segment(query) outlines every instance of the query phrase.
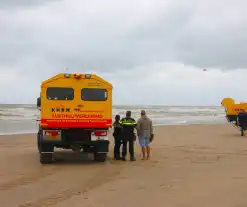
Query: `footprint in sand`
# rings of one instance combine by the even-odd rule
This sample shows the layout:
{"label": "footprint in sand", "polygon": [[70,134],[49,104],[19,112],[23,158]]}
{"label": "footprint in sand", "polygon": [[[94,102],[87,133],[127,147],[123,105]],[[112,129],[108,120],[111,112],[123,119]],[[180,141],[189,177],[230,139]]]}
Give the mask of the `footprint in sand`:
{"label": "footprint in sand", "polygon": [[122,180],[127,180],[129,178],[125,176],[123,176],[118,177]]}
{"label": "footprint in sand", "polygon": [[174,186],[171,184],[160,184],[159,187],[164,188],[164,187],[171,188]]}
{"label": "footprint in sand", "polygon": [[245,177],[237,176],[235,176],[230,178],[240,180],[245,179]]}
{"label": "footprint in sand", "polygon": [[140,186],[142,185],[138,186],[137,185],[136,190],[145,190],[147,188],[144,186]]}
{"label": "footprint in sand", "polygon": [[111,192],[117,191],[114,189],[109,189],[106,191]]}

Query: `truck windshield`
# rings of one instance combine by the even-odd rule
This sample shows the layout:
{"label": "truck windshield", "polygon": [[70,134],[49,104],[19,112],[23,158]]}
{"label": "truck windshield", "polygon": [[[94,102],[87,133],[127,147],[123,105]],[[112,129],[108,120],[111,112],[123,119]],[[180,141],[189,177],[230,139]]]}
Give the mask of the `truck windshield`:
{"label": "truck windshield", "polygon": [[81,99],[85,101],[106,101],[107,99],[107,91],[106,89],[92,88],[83,88],[81,91]]}
{"label": "truck windshield", "polygon": [[47,99],[50,100],[73,100],[74,98],[74,89],[72,88],[68,88],[52,87],[48,87],[46,93]]}

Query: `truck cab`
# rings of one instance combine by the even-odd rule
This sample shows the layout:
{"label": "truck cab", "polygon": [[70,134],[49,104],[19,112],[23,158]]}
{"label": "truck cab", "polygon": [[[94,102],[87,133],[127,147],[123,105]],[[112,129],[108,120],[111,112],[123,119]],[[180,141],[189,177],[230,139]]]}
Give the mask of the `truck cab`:
{"label": "truck cab", "polygon": [[94,74],[74,74],[62,73],[42,82],[40,96],[37,100],[37,106],[40,111],[40,121],[37,139],[38,150],[40,155],[40,162],[43,164],[49,163],[53,161],[54,148],[70,149],[77,152],[93,153],[95,161],[103,162],[106,160],[109,149],[108,129],[112,127],[112,84]]}

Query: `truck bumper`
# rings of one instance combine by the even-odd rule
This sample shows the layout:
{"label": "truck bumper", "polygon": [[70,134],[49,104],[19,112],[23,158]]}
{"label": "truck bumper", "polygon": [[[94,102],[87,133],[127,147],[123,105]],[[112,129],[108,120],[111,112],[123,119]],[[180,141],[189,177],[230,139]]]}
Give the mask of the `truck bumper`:
{"label": "truck bumper", "polygon": [[37,139],[39,139],[40,147],[40,151],[43,153],[47,153],[52,152],[54,151],[54,147],[61,148],[65,148],[72,149],[72,146],[79,146],[83,148],[83,151],[88,152],[106,153],[109,152],[109,144],[110,144],[109,140],[102,140],[84,141],[75,141],[71,142],[62,140],[52,140],[42,139],[42,136],[41,136]]}

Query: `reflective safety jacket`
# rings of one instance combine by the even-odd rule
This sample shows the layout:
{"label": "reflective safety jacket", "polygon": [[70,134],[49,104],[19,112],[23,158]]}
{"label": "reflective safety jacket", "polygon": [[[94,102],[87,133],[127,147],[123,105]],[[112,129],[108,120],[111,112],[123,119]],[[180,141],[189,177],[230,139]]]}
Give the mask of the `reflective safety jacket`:
{"label": "reflective safety jacket", "polygon": [[134,119],[130,117],[125,117],[120,120],[120,124],[122,125],[122,131],[123,139],[132,140],[136,139],[135,138],[134,129],[135,129],[137,124],[135,120],[136,119]]}

